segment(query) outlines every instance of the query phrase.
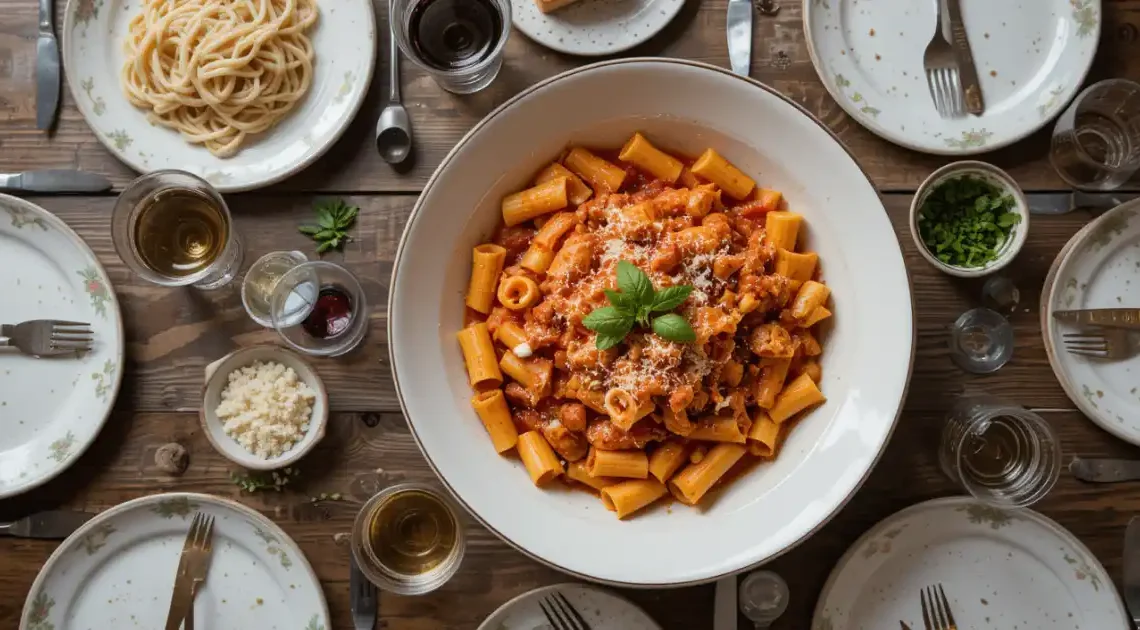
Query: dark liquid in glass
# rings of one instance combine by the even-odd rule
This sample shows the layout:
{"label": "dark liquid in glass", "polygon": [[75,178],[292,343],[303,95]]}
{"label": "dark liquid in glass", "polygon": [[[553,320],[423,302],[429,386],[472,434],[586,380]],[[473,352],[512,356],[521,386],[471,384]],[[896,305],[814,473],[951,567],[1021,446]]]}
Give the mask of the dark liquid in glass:
{"label": "dark liquid in glass", "polygon": [[321,288],[314,308],[302,323],[303,329],[313,337],[321,339],[331,338],[344,332],[350,326],[352,315],[352,302],[347,293],[334,286],[327,286]]}
{"label": "dark liquid in glass", "polygon": [[412,9],[409,24],[409,39],[415,51],[423,62],[438,69],[448,71],[460,70],[476,65],[491,56],[502,36],[503,16],[494,0],[421,0]]}

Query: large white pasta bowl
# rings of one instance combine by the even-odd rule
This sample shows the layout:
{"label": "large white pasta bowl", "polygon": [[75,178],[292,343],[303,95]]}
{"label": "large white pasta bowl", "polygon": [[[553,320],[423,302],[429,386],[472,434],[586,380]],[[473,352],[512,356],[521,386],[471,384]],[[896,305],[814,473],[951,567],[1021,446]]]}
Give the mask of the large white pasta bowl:
{"label": "large white pasta bowl", "polygon": [[[836,137],[819,121],[771,88],[712,66],[669,59],[629,59],[599,63],[564,73],[528,89],[491,113],[456,145],[430,180],[411,214],[396,256],[389,301],[389,343],[398,395],[416,440],[444,484],[483,525],[520,550],[549,565],[582,578],[619,585],[661,587],[704,582],[766,562],[794,547],[828,521],[857,490],[886,446],[903,403],[913,359],[914,337],[912,295],[899,243],[873,185]],[[819,252],[823,277],[832,290],[835,317],[825,343],[822,388],[829,400],[797,425],[778,457],[733,481],[704,509],[658,507],[620,522],[587,492],[535,488],[517,458],[498,456],[470,403],[471,394],[455,332],[462,327],[472,247],[488,239],[500,217],[500,198],[527,186],[532,176],[570,143],[616,148],[638,129],[663,149],[694,156],[711,146],[764,186],[782,190],[791,209],[805,216],[807,246]]]}

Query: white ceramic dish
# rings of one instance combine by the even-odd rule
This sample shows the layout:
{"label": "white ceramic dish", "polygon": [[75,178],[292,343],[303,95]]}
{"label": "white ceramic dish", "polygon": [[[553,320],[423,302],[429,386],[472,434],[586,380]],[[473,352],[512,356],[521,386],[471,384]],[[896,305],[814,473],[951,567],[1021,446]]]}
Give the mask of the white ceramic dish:
{"label": "white ceramic dish", "polygon": [[0,316],[0,323],[13,324],[32,319],[57,319],[90,323],[94,334],[93,349],[80,357],[37,359],[21,355],[13,347],[0,350],[0,499],[38,487],[70,466],[96,438],[111,411],[121,384],[124,360],[124,338],[121,313],[107,274],[85,242],[59,218],[34,204],[8,195],[0,195]]}
{"label": "white ceramic dish", "polygon": [[[202,406],[199,413],[200,421],[207,437],[216,450],[228,459],[248,469],[259,470],[275,470],[294,464],[312,449],[325,435],[329,412],[328,395],[322,381],[314,369],[296,353],[275,345],[259,345],[240,349],[207,366]],[[249,452],[224,431],[223,424],[215,413],[221,399],[221,394],[227,385],[230,373],[259,361],[279,363],[294,370],[300,380],[310,387],[317,394],[312,406],[312,416],[305,436],[290,449],[277,457],[265,459]]]}
{"label": "white ceramic dish", "polygon": [[320,3],[320,15],[310,34],[315,51],[313,84],[301,104],[274,128],[250,140],[235,156],[224,159],[213,156],[204,146],[187,144],[176,131],[149,124],[143,111],[132,106],[123,95],[119,77],[126,58],[122,47],[129,22],[139,10],[139,3],[128,0],[68,0],[62,27],[62,62],[74,102],[99,140],[118,158],[140,173],[170,168],[193,172],[223,192],[249,190],[279,181],[305,168],[332,146],[353,119],[364,98],[372,78],[376,54],[375,13],[371,0],[338,0],[334,3]]}
{"label": "white ceramic dish", "polygon": [[1087,548],[1069,532],[1051,520],[1031,510],[1002,511],[965,496],[932,500],[904,509],[874,526],[851,547],[833,570],[817,603],[812,630],[873,630],[898,628],[900,619],[913,628],[924,628],[918,591],[925,586],[943,585],[958,628],[1028,628],[1044,630],[1102,629],[1125,628],[1130,622],[1110,576]]}
{"label": "white ceramic dish", "polygon": [[975,61],[986,106],[984,115],[942,120],[934,108],[923,69],[923,54],[934,33],[936,3],[907,0],[864,1],[854,0],[804,0],[803,22],[811,59],[828,92],[857,122],[888,141],[922,152],[947,155],[967,155],[990,151],[1017,142],[1048,123],[1078,91],[1096,53],[1101,27],[1101,0],[1039,0],[1035,3],[962,0],[963,20]]}
{"label": "white ceramic dish", "polygon": [[280,528],[260,514],[234,502],[202,494],[172,493],[141,497],[100,513],[65,540],[48,559],[32,586],[23,609],[19,630],[77,630],[91,628],[164,628],[180,555],[193,514],[201,512],[214,516],[213,548],[207,577],[193,601],[199,626],[217,630],[245,630],[251,628],[276,628],[284,630],[327,630],[331,624],[321,585],[300,549]]}
{"label": "white ceramic dish", "polygon": [[[906,391],[914,347],[913,311],[909,284],[899,245],[881,202],[866,175],[827,128],[789,100],[761,84],[712,66],[679,60],[642,58],[604,62],[570,71],[528,89],[490,114],[456,145],[429,182],[411,215],[397,254],[389,299],[389,342],[398,394],[414,435],[429,462],[459,501],[493,532],[536,559],[582,578],[623,585],[668,586],[704,582],[772,559],[810,535],[844,505],[877,460],[890,435]],[[497,456],[469,402],[471,394],[455,334],[462,326],[471,247],[487,239],[500,216],[500,198],[523,187],[532,175],[571,142],[617,148],[637,129],[668,150],[693,156],[711,145],[763,185],[782,190],[791,208],[804,214],[809,248],[817,250],[837,313],[824,355],[822,388],[829,399],[792,433],[779,457],[729,485],[706,510],[656,508],[622,523],[590,495],[568,491],[541,491],[533,487],[518,460]],[[551,108],[559,109],[558,124],[550,124]]]}
{"label": "white ceramic dish", "polygon": [[550,627],[540,605],[544,599],[560,592],[593,628],[619,628],[623,630],[661,630],[659,625],[636,605],[608,591],[582,584],[561,584],[538,588],[519,595],[502,605],[481,624],[477,630],[535,630]]}
{"label": "white ceramic dish", "polygon": [[599,56],[625,51],[649,39],[665,27],[676,15],[684,5],[684,0],[584,0],[549,14],[541,13],[534,0],[511,0],[512,24],[528,37],[542,45],[562,53],[585,56]]}
{"label": "white ceramic dish", "polygon": [[1055,262],[1055,272],[1048,278],[1042,294],[1042,330],[1050,365],[1066,393],[1082,412],[1102,428],[1128,442],[1140,445],[1140,391],[1137,387],[1137,378],[1140,373],[1140,356],[1122,360],[1108,361],[1073,355],[1064,350],[1063,333],[1078,332],[1079,328],[1058,322],[1052,315],[1055,310],[1097,308],[1140,307],[1132,282],[1140,282],[1140,201],[1132,201],[1121,205],[1097,218],[1074,236]]}
{"label": "white ceramic dish", "polygon": [[[984,276],[1004,268],[1017,256],[1027,239],[1030,219],[1028,202],[1017,182],[1003,170],[988,163],[977,161],[960,161],[943,166],[932,173],[919,187],[912,199],[909,215],[909,227],[912,238],[919,252],[931,265],[948,274],[959,277],[971,278]],[[1021,215],[1021,221],[1011,229],[1011,237],[1006,240],[994,259],[979,267],[964,267],[947,264],[938,259],[928,250],[920,235],[917,223],[919,210],[931,192],[946,181],[966,176],[982,179],[998,187],[1014,199],[1014,211]]]}

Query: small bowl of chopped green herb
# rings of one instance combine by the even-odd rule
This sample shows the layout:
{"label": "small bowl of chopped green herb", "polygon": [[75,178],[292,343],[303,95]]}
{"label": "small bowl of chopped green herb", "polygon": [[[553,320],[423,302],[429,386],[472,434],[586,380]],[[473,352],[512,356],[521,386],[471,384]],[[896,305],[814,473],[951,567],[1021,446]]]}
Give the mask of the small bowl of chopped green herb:
{"label": "small bowl of chopped green herb", "polygon": [[923,182],[912,201],[910,212],[910,230],[920,253],[934,266],[951,275],[962,277],[981,277],[1005,267],[1018,253],[1026,240],[1029,224],[1028,205],[1022,190],[1011,177],[1001,169],[981,161],[959,161],[938,169]]}

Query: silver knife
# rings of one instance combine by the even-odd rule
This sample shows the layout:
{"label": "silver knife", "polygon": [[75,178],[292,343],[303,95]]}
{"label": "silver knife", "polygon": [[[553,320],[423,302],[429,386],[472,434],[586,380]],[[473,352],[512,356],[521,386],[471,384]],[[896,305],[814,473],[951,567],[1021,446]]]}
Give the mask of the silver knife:
{"label": "silver knife", "polygon": [[1086,459],[1077,457],[1070,463],[1069,468],[1070,473],[1079,480],[1094,483],[1109,483],[1140,480],[1140,461],[1113,459]]}
{"label": "silver knife", "polygon": [[1140,519],[1133,517],[1128,524],[1125,535],[1123,561],[1123,596],[1135,627],[1140,627]]}
{"label": "silver knife", "polygon": [[26,171],[21,173],[9,174],[0,173],[0,190],[42,193],[94,193],[107,191],[113,186],[105,176],[84,171],[61,169]]}
{"label": "silver knife", "polygon": [[0,536],[4,535],[23,538],[64,539],[93,517],[91,513],[71,511],[46,511],[29,516],[10,523],[0,523]]}
{"label": "silver knife", "polygon": [[1053,312],[1054,319],[1066,323],[1081,326],[1100,326],[1114,328],[1140,328],[1140,309],[1132,308],[1105,308],[1100,309],[1058,310]]}
{"label": "silver knife", "polygon": [[737,612],[738,608],[737,595],[737,584],[736,575],[719,579],[716,583],[714,599],[714,609],[713,630],[734,630],[737,626]]}
{"label": "silver knife", "polygon": [[983,114],[985,110],[985,105],[971,49],[962,19],[960,0],[946,0],[948,18],[951,35],[951,40],[956,58],[967,111],[972,114],[979,115]]}
{"label": "silver knife", "polygon": [[1026,196],[1029,203],[1030,214],[1051,215],[1065,214],[1080,209],[1108,210],[1128,201],[1140,198],[1140,194],[1130,193],[1106,192],[1090,193],[1075,191],[1071,193],[1028,193]]}
{"label": "silver knife", "polygon": [[39,0],[39,33],[37,41],[36,72],[36,120],[38,129],[45,130],[50,128],[55,118],[58,107],[60,94],[60,56],[58,44],[53,31],[52,17],[53,13],[52,0]]}
{"label": "silver knife", "polygon": [[750,73],[750,62],[751,58],[753,21],[751,0],[729,0],[727,12],[727,42],[731,69],[736,74],[747,77]]}

